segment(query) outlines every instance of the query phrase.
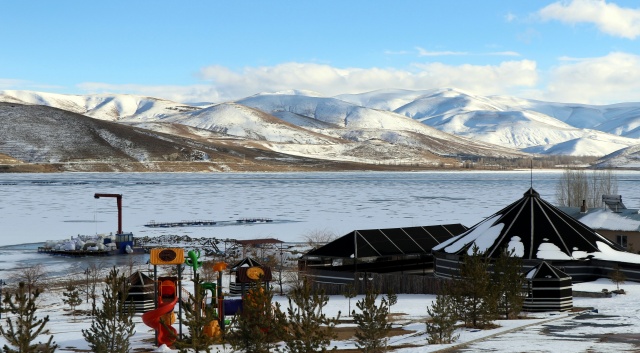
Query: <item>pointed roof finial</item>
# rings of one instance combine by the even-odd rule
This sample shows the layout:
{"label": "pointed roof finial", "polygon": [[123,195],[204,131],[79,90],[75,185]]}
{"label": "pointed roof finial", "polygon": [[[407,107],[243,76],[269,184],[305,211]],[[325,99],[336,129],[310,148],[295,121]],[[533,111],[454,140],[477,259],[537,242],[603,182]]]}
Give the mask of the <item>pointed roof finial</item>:
{"label": "pointed roof finial", "polygon": [[531,185],[531,189],[533,189],[533,161],[531,158],[530,163],[530,174],[531,182],[530,180]]}

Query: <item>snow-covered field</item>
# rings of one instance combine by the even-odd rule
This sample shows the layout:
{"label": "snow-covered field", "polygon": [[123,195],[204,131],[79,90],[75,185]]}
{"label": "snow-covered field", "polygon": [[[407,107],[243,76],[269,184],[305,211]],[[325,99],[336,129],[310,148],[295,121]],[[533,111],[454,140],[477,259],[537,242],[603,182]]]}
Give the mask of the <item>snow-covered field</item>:
{"label": "snow-covered field", "polygon": [[[399,173],[220,174],[74,174],[44,175],[40,174],[0,175],[0,198],[11,201],[0,204],[3,225],[0,236],[3,245],[59,239],[78,234],[110,232],[116,226],[115,200],[93,200],[94,192],[114,192],[124,194],[124,228],[138,235],[186,234],[193,236],[246,239],[273,237],[289,242],[300,241],[305,232],[324,228],[341,236],[354,229],[363,229],[456,223],[471,226],[521,197],[531,184],[546,199],[552,202],[559,171],[519,171],[515,172]],[[640,283],[626,283],[621,286],[628,294],[605,298],[574,298],[574,307],[597,309],[597,313],[587,309],[582,313],[550,313],[531,315],[525,320],[497,321],[498,328],[490,330],[460,330],[460,338],[454,345],[469,343],[460,350],[503,352],[602,352],[639,351],[634,344],[640,337]],[[408,353],[437,351],[451,346],[428,345],[424,332],[427,307],[435,297],[431,295],[401,295],[392,309],[398,324],[407,330],[407,335],[391,337],[390,346],[415,345],[395,351]],[[51,320],[48,326],[60,347],[59,352],[75,352],[89,349],[80,332],[90,323],[90,318],[80,315],[76,323],[66,311],[59,292],[50,291],[43,293],[40,316],[49,315]],[[72,260],[38,254],[31,248],[0,248],[0,274],[5,280],[16,267],[39,263],[54,271],[81,272],[88,264],[82,259]],[[248,226],[243,225],[173,229],[151,229],[143,226],[150,220],[163,221],[198,219],[231,220],[243,217],[268,217],[288,222]],[[640,208],[640,172],[618,173],[620,191],[626,206]],[[138,314],[136,332],[131,344],[139,351],[154,351],[153,331],[143,324]],[[616,289],[608,279],[575,285],[574,290],[600,292],[603,288]],[[347,298],[333,295],[324,311],[331,314],[347,311]],[[341,348],[354,348],[354,341],[334,342]],[[286,308],[286,297],[275,297]],[[146,259],[140,258],[135,264],[144,264]],[[351,300],[352,310],[358,298]]]}
{"label": "snow-covered field", "polygon": [[[459,338],[455,343],[446,345],[429,345],[425,332],[426,308],[435,300],[435,295],[398,295],[398,302],[392,308],[394,327],[402,327],[408,333],[390,338],[389,345],[394,352],[411,353],[434,352],[454,347],[462,351],[525,352],[637,352],[640,348],[640,306],[640,283],[629,282],[620,286],[627,291],[627,295],[615,295],[610,298],[574,298],[574,307],[584,308],[576,312],[554,312],[530,314],[523,320],[496,320],[497,328],[486,330],[458,329]],[[47,291],[41,297],[39,317],[49,315],[48,327],[56,342],[60,347],[56,352],[68,352],[89,351],[89,347],[80,332],[91,324],[90,316],[78,315],[75,320],[61,300],[61,292]],[[165,346],[157,347],[154,343],[154,331],[143,323],[140,314],[135,315],[136,332],[131,341],[132,351],[143,352],[175,352]],[[323,312],[334,316],[341,312],[341,318],[347,321],[348,302],[344,296],[331,296]],[[604,288],[611,290],[617,288],[609,279],[602,279],[598,281],[574,285],[574,290],[599,292]],[[352,339],[331,342],[340,349],[355,349],[355,343]],[[273,298],[285,308],[288,304],[285,296],[277,296]],[[351,299],[351,310],[355,309],[355,304],[362,296]],[[216,346],[222,352],[231,352],[229,347]],[[77,310],[85,310],[91,307],[83,303]],[[338,327],[354,327],[352,323],[343,323]],[[6,342],[0,338],[1,346]],[[48,335],[40,340],[46,341]]]}

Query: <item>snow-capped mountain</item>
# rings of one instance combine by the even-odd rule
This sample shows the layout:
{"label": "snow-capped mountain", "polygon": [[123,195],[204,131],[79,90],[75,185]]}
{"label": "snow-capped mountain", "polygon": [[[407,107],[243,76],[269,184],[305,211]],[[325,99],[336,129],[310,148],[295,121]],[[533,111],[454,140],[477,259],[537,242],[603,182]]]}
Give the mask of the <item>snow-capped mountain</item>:
{"label": "snow-capped mountain", "polygon": [[385,102],[396,102],[390,107],[396,107],[394,111],[446,132],[469,138],[533,153],[592,156],[601,156],[640,143],[636,136],[640,134],[640,130],[632,130],[640,126],[640,104],[627,103],[608,106],[595,106],[541,102],[539,101],[497,96],[486,97],[474,95],[456,89],[440,89],[424,91],[403,91],[399,90],[370,92],[360,95],[344,95],[339,97],[349,101],[369,105],[376,108],[384,107]]}
{"label": "snow-capped mountain", "polygon": [[161,120],[181,124],[226,134],[255,140],[304,144],[318,144],[337,143],[336,139],[304,129],[294,124],[290,124],[263,112],[249,107],[233,103],[223,103],[199,110],[170,116]]}
{"label": "snow-capped mountain", "polygon": [[623,168],[636,169],[640,169],[640,145],[636,145],[631,147],[625,148],[612,153],[599,159],[595,164],[596,167],[606,168],[611,167]]}
{"label": "snow-capped mountain", "polygon": [[200,107],[196,107],[161,99],[132,95],[116,95],[106,94],[84,95],[68,95],[28,91],[5,90],[0,92],[0,102],[43,105],[61,109],[103,120],[116,121],[122,120],[135,121],[151,121],[172,115],[181,112],[187,112],[201,109]]}
{"label": "snow-capped mountain", "polygon": [[[167,123],[193,127],[194,131],[207,131],[234,138],[254,141],[264,148],[294,155],[327,159],[344,158],[345,151],[365,150],[374,147],[400,154],[396,147],[415,150],[418,155],[450,156],[463,155],[512,158],[529,154],[588,156],[599,157],[640,144],[640,103],[625,103],[603,106],[548,102],[503,96],[479,96],[456,89],[406,90],[395,89],[326,97],[314,92],[297,90],[258,94],[232,102],[197,106],[148,97],[117,94],[69,95],[24,91],[0,91],[0,102],[50,106],[99,119],[137,126],[145,126],[156,131],[167,129]],[[358,149],[357,144],[368,147]]]}

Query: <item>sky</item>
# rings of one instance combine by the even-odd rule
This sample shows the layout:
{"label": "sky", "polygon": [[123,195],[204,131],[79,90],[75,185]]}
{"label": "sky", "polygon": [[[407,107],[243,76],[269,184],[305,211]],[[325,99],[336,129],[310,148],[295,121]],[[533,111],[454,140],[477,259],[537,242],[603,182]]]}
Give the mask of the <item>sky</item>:
{"label": "sky", "polygon": [[299,1],[172,1],[160,0],[121,1],[31,1],[0,0],[0,90],[28,90],[67,94],[113,93],[151,96],[182,102],[219,102],[232,101],[262,92],[275,92],[293,89],[313,91],[325,96],[385,89],[410,89],[455,88],[479,95],[506,95],[564,103],[608,104],[640,101],[640,2],[621,0],[524,1],[474,0],[442,1],[405,0]]}

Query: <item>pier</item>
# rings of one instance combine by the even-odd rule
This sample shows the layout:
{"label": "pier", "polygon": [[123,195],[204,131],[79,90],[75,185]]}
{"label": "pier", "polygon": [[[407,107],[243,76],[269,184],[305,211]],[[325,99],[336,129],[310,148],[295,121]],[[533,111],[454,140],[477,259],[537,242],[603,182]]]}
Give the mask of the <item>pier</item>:
{"label": "pier", "polygon": [[167,222],[156,222],[152,220],[147,224],[144,225],[145,227],[158,228],[185,227],[194,226],[211,226],[216,225],[216,222],[211,220],[203,220],[189,221]]}

